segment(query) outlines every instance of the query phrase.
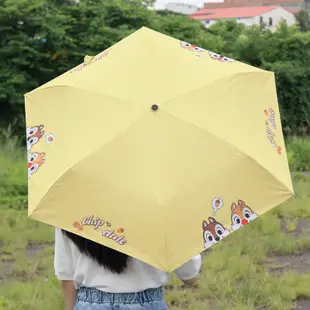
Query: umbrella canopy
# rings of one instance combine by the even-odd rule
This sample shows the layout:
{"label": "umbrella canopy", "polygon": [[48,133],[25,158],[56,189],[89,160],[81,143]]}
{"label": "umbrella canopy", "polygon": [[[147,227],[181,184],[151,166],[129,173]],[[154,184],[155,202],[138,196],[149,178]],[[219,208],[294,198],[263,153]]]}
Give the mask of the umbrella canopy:
{"label": "umbrella canopy", "polygon": [[178,267],[191,257],[206,249],[293,195],[293,190],[281,127],[274,74],[233,60],[144,27],[95,57],[86,56],[84,63],[25,95],[26,110],[29,190],[29,215],[36,220],[67,230],[142,260],[168,272]]}

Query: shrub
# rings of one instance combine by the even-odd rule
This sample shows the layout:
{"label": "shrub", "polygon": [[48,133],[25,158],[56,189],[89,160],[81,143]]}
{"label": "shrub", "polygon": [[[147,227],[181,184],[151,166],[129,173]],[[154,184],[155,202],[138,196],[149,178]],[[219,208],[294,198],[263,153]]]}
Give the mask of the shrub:
{"label": "shrub", "polygon": [[20,146],[19,139],[15,136],[13,136],[10,126],[8,129],[0,132],[0,205],[5,205],[12,208],[21,209],[27,208],[27,174],[25,154]]}

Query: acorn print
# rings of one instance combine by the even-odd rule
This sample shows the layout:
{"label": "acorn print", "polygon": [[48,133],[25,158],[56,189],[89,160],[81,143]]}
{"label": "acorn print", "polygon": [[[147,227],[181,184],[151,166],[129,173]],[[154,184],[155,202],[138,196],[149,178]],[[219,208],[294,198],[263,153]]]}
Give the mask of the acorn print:
{"label": "acorn print", "polygon": [[83,231],[83,227],[79,222],[75,221],[73,224],[73,226],[77,229],[81,231],[82,229]]}

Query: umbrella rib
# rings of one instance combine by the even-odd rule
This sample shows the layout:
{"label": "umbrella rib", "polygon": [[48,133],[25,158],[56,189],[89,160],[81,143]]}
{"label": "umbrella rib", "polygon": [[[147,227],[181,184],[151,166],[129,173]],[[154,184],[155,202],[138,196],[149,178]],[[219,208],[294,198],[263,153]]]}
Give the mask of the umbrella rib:
{"label": "umbrella rib", "polygon": [[225,143],[228,144],[239,152],[243,154],[252,160],[256,163],[264,170],[270,175],[278,182],[281,184],[290,192],[294,195],[294,192],[291,192],[291,190],[277,177],[266,168],[259,162],[246,152],[233,144],[218,136],[212,132],[204,128],[200,127],[200,126],[182,118],[166,111],[165,112],[173,117],[178,118],[178,119],[187,123],[198,128],[203,131],[219,139]]}
{"label": "umbrella rib", "polygon": [[105,93],[102,93],[94,91],[86,90],[88,89],[81,88],[75,87],[77,86],[62,84],[64,85],[58,85],[50,86],[38,89],[28,93],[23,96],[28,97],[34,92],[37,92],[46,90],[50,90],[54,88],[71,88],[75,89],[79,91],[83,91],[89,93],[99,95],[108,97],[115,100],[123,101],[129,103],[136,104],[136,102],[127,100],[125,99],[112,96]]}
{"label": "umbrella rib", "polygon": [[74,163],[74,165],[70,167],[57,179],[44,195],[39,201],[37,204],[38,205],[34,208],[33,209],[31,213],[28,213],[28,217],[32,215],[38,208],[37,208],[48,194],[58,183],[61,179],[65,177],[72,169],[75,165]]}
{"label": "umbrella rib", "polygon": [[[69,167],[56,181],[52,184],[46,194],[41,198],[37,204],[38,207],[50,191],[54,190],[53,189],[66,174],[82,161],[86,159],[87,157],[91,156],[91,154],[87,154],[87,155],[80,159]],[[113,140],[117,139],[117,138],[128,130],[136,124],[136,123],[140,118],[138,118],[138,120],[134,122],[114,136],[111,140],[105,142],[98,147],[95,152],[96,152],[100,149],[106,145],[110,144]],[[140,117],[142,118],[143,116]]]}
{"label": "umbrella rib", "polygon": [[236,76],[240,75],[257,73],[262,74],[267,74],[265,73],[273,74],[272,72],[266,71],[248,71],[244,72],[240,72],[232,73],[228,75],[218,78],[212,81],[211,83],[207,84],[204,85],[194,89],[192,89],[186,92],[176,96],[162,103],[161,106],[163,106],[181,97],[200,90],[211,86],[215,83],[223,79],[226,79],[232,76]]}

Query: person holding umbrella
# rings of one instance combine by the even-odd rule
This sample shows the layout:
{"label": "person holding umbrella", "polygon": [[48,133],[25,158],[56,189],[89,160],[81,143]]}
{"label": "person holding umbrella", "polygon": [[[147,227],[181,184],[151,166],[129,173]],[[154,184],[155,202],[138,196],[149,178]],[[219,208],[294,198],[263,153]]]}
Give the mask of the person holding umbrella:
{"label": "person holding umbrella", "polygon": [[83,63],[25,95],[28,167],[28,214],[31,218],[56,227],[55,258],[55,273],[62,282],[67,310],[109,310],[168,309],[162,297],[162,288],[167,282],[169,273],[174,272],[186,284],[194,284],[201,266],[200,253],[251,222],[275,206],[291,198],[294,194],[282,130],[274,73],[253,67],[143,27],[93,58],[86,56]]}
{"label": "person holding umbrella", "polygon": [[[168,309],[163,297],[162,287],[166,285],[168,281],[168,273],[160,270],[139,260],[97,243],[72,233],[56,228],[55,233],[55,273],[59,280],[61,280],[66,310],[137,310],[141,309],[152,310],[163,310]],[[196,282],[201,266],[201,255],[197,255],[180,267],[175,270],[175,275],[187,285],[191,286]]]}

